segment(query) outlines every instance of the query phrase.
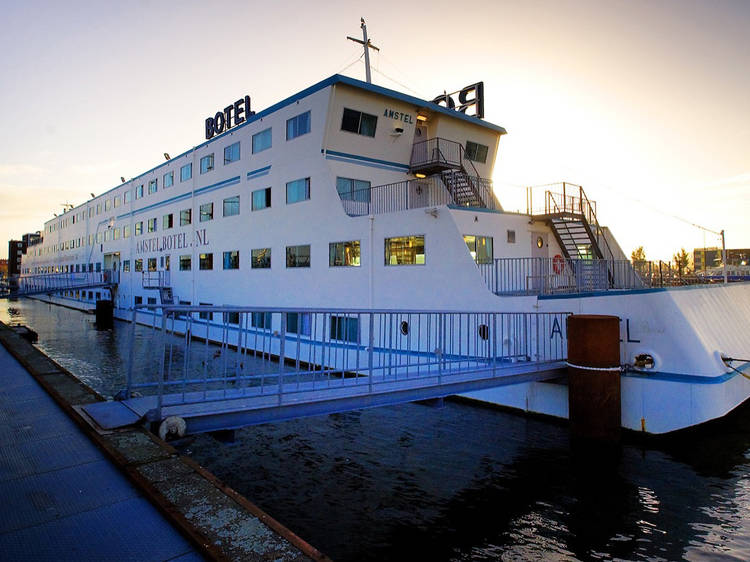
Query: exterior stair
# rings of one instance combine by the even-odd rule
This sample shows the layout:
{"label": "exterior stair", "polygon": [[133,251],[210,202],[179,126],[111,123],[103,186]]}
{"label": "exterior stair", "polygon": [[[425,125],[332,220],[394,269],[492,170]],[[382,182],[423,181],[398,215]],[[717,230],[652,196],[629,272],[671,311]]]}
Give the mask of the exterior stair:
{"label": "exterior stair", "polygon": [[174,304],[174,297],[172,287],[160,287],[159,290],[160,299],[160,303],[164,305],[169,305]]}
{"label": "exterior stair", "polygon": [[441,172],[441,179],[457,205],[471,207],[485,207],[487,206],[473,184],[472,180],[464,170],[448,170]]}

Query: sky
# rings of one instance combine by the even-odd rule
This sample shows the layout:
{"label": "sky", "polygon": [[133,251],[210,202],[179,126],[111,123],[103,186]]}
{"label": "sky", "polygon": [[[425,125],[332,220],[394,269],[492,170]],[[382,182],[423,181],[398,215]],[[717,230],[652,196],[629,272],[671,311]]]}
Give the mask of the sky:
{"label": "sky", "polygon": [[678,249],[721,245],[715,232],[725,229],[728,248],[750,248],[750,1],[500,1],[296,1],[67,1],[3,0],[0,45],[0,257],[7,257],[7,240],[38,229],[67,203],[76,205],[163,161],[163,153],[179,154],[204,140],[204,117],[248,93],[258,111],[337,72],[364,80],[361,46],[346,40],[346,35],[360,36],[359,17],[365,17],[371,41],[382,50],[372,55],[373,83],[429,99],[481,80],[485,85],[485,119],[506,128],[494,170],[495,192],[506,210],[526,210],[525,187],[564,181],[582,185],[589,198],[596,201],[599,223],[609,226],[627,254],[642,244],[648,258],[669,260]]}

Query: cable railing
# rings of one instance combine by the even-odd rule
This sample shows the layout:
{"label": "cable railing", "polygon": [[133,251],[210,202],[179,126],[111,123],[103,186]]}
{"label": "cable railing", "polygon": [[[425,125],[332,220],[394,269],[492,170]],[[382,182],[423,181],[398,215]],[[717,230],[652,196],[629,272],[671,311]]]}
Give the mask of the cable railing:
{"label": "cable railing", "polygon": [[[126,389],[123,396],[157,396],[155,417],[160,420],[162,407],[253,397],[278,406],[310,399],[324,399],[329,389],[360,396],[446,384],[556,368],[566,358],[566,313],[527,313],[310,309],[214,306],[140,306],[133,310]],[[136,338],[135,322],[152,326],[154,336]]]}

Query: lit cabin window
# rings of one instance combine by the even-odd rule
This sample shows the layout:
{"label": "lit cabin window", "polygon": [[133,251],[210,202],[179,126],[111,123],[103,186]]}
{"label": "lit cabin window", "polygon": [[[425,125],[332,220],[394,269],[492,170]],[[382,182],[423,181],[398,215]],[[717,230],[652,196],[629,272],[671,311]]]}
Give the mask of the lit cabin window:
{"label": "lit cabin window", "polygon": [[183,182],[192,179],[192,163],[187,163],[189,164],[183,165],[180,169],[180,181]]}
{"label": "lit cabin window", "polygon": [[493,259],[493,238],[484,236],[472,235],[464,235],[464,240],[474,261],[479,264],[492,263]]}
{"label": "lit cabin window", "polygon": [[375,134],[377,121],[377,116],[346,108],[344,108],[341,129],[347,131],[374,138]]}
{"label": "lit cabin window", "polygon": [[201,158],[200,161],[200,173],[203,174],[208,172],[214,169],[214,153],[208,155]]}
{"label": "lit cabin window", "polygon": [[151,272],[155,272],[157,269],[157,260],[154,256],[154,258],[148,258],[147,265],[148,271]]}
{"label": "lit cabin window", "polygon": [[179,270],[182,271],[187,271],[191,270],[191,256],[189,255],[181,255],[183,256],[179,256]]}
{"label": "lit cabin window", "polygon": [[488,146],[473,142],[467,140],[466,144],[465,153],[465,157],[468,159],[476,162],[485,163],[487,158],[488,150]]}
{"label": "lit cabin window", "polygon": [[224,165],[240,160],[240,142],[238,141],[224,148]]}
{"label": "lit cabin window", "polygon": [[360,267],[360,241],[345,241],[339,242],[329,243],[329,267],[349,266]]}
{"label": "lit cabin window", "polygon": [[310,132],[310,111],[307,111],[286,121],[286,139],[290,140],[302,135]]}
{"label": "lit cabin window", "polygon": [[252,151],[254,154],[270,148],[271,148],[272,144],[272,129],[268,128],[252,136]]}
{"label": "lit cabin window", "polygon": [[424,235],[418,235],[416,236],[408,236],[389,238],[385,238],[385,265],[420,265],[425,263],[425,256]]}
{"label": "lit cabin window", "polygon": [[142,272],[143,270],[143,259],[136,259],[135,262],[135,271],[138,272]]}
{"label": "lit cabin window", "polygon": [[135,235],[138,236],[143,234],[143,223],[144,222],[140,221],[135,223]]}
{"label": "lit cabin window", "polygon": [[199,270],[213,270],[213,253],[204,253],[199,255]]}
{"label": "lit cabin window", "polygon": [[261,249],[253,249],[251,252],[251,269],[262,269],[271,267],[271,248],[263,248]]}

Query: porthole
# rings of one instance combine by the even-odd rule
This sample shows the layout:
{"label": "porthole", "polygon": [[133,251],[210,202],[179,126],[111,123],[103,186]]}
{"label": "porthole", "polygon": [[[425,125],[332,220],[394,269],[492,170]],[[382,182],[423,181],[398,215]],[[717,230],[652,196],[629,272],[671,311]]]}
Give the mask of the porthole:
{"label": "porthole", "polygon": [[655,365],[655,361],[652,355],[646,354],[637,354],[634,359],[634,366],[638,368],[652,369]]}
{"label": "porthole", "polygon": [[485,324],[481,324],[478,328],[478,332],[479,336],[482,340],[487,340],[489,337],[489,327]]}
{"label": "porthole", "polygon": [[402,321],[400,324],[400,330],[401,334],[405,336],[409,334],[409,325],[407,321]]}
{"label": "porthole", "polygon": [[542,248],[544,243],[543,238],[540,236],[538,236],[536,242],[536,244],[538,248]]}

